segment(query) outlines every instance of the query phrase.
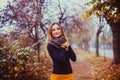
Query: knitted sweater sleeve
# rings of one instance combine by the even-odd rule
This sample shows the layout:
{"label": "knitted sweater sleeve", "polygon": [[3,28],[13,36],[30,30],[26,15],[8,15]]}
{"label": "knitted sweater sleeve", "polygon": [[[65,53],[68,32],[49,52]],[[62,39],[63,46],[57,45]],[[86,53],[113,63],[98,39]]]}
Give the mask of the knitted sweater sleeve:
{"label": "knitted sweater sleeve", "polygon": [[72,48],[71,47],[70,45],[69,48],[69,54],[70,58],[72,61],[76,61],[76,56]]}
{"label": "knitted sweater sleeve", "polygon": [[65,49],[63,47],[61,50],[57,50],[53,45],[49,44],[48,44],[47,48],[50,55],[53,61],[53,62],[62,63],[66,63],[67,61],[67,55]]}

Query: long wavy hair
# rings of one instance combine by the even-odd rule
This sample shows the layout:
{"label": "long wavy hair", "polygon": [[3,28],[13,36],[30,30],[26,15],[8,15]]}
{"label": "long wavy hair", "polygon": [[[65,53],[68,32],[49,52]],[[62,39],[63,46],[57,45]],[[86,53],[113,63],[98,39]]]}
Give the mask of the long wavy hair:
{"label": "long wavy hair", "polygon": [[47,46],[50,41],[52,37],[52,28],[54,25],[58,25],[60,28],[62,34],[60,35],[63,35],[66,39],[68,43],[68,39],[64,31],[63,30],[62,25],[58,23],[55,23],[51,24],[51,25],[48,29],[46,41],[46,44]]}

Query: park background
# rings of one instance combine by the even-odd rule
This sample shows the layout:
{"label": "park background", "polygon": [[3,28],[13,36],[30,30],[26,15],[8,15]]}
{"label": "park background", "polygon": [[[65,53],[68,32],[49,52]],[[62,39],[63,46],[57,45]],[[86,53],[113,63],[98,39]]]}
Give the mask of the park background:
{"label": "park background", "polygon": [[119,57],[120,55],[119,48],[120,50],[119,44],[120,38],[119,40],[120,31],[119,27],[120,21],[120,11],[119,4],[120,4],[119,0],[112,0],[114,1],[106,0],[51,0],[1,0],[0,5],[0,64],[1,62],[0,69],[0,79],[5,80],[3,79],[10,80],[48,80],[50,76],[52,69],[51,64],[52,66],[51,60],[46,49],[46,45],[45,43],[48,27],[54,22],[59,22],[62,26],[68,37],[70,44],[74,50],[77,56],[77,60],[76,63],[72,63],[73,69],[75,76],[75,80],[120,80],[119,73],[119,67],[120,61]]}

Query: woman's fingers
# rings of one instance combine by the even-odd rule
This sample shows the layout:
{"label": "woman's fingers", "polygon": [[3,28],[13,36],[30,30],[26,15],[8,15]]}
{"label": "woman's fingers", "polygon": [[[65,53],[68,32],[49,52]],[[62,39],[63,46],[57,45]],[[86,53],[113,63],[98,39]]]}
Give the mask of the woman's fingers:
{"label": "woman's fingers", "polygon": [[69,43],[67,42],[64,43],[60,46],[68,47],[69,45]]}

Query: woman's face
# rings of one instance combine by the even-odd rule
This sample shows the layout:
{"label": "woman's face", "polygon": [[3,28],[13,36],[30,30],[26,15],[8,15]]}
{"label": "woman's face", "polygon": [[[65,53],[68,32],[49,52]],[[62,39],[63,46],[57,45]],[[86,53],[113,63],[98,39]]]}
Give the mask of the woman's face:
{"label": "woman's face", "polygon": [[59,37],[62,33],[61,28],[56,24],[52,26],[52,36],[57,37]]}

